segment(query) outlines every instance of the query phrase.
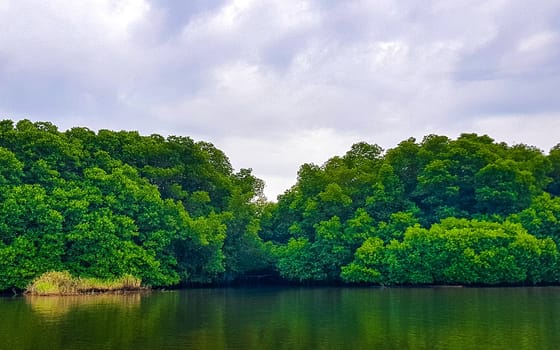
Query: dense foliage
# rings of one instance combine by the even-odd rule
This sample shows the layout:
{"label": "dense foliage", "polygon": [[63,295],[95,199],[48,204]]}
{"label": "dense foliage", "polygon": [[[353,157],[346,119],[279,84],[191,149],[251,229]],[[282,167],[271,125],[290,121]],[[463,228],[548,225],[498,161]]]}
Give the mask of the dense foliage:
{"label": "dense foliage", "polygon": [[412,139],[405,140],[396,147],[385,152],[377,145],[357,142],[343,157],[333,157],[321,166],[306,164],[300,168],[297,183],[282,195],[261,220],[261,238],[272,242],[276,268],[283,278],[296,281],[338,281],[389,285],[398,284],[493,284],[554,283],[560,280],[558,244],[560,240],[560,146],[555,146],[547,156],[534,147],[497,143],[489,137],[472,134],[464,134],[454,141],[444,136],[428,135],[419,143]]}
{"label": "dense foliage", "polygon": [[262,196],[263,182],[255,178],[247,168],[234,173],[226,156],[209,143],[194,141],[186,137],[141,136],[136,132],[100,130],[97,134],[85,128],[74,128],[62,133],[49,123],[24,120],[16,123],[6,120],[0,123],[0,290],[14,287],[24,289],[33,278],[47,271],[67,271],[77,276],[109,279],[131,274],[151,285],[163,286],[190,283],[203,283],[229,280],[248,270],[260,268],[267,260],[246,258],[245,254],[264,251],[258,235],[257,199]]}
{"label": "dense foliage", "polygon": [[75,128],[62,132],[49,122],[0,121],[0,290],[26,287],[33,279],[47,271],[65,271],[83,278],[115,279],[130,274],[153,286],[228,282],[247,275],[270,275],[297,282],[338,282],[388,284],[453,284],[544,283],[559,282],[560,196],[560,146],[553,148],[547,156],[534,147],[497,143],[487,136],[465,134],[454,140],[432,134],[419,143],[412,138],[385,152],[378,146],[357,142],[343,157],[333,157],[321,166],[305,163],[299,170],[297,183],[271,204],[263,201],[263,182],[252,175],[250,169],[233,170],[226,156],[211,144],[184,137],[142,136],[135,132]]}

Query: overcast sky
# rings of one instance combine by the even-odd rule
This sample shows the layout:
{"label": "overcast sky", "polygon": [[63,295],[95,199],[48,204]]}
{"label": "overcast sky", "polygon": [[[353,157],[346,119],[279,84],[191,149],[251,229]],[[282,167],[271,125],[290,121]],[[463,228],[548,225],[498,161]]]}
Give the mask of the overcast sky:
{"label": "overcast sky", "polygon": [[138,130],[143,134],[181,135],[211,142],[227,153],[235,169],[250,167],[267,185],[265,192],[271,200],[295,183],[297,168],[306,161],[321,164],[333,155],[342,155],[357,141],[376,143],[388,150],[412,135],[420,140],[426,134],[435,133],[455,137],[464,132],[487,134],[499,141],[534,145],[546,151],[560,142],[560,0],[409,1],[293,0],[222,1],[218,0],[85,0],[75,1],[35,0],[0,0],[0,119],[28,119],[54,122],[62,130],[81,125],[93,129]]}

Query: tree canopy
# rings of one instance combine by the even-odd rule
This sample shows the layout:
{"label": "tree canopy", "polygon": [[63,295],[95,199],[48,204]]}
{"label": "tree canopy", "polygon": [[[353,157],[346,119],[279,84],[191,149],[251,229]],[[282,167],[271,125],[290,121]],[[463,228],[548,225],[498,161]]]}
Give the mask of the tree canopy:
{"label": "tree canopy", "polygon": [[357,143],[342,157],[335,156],[322,165],[306,164],[301,166],[296,184],[279,197],[278,202],[261,221],[261,238],[273,242],[275,249],[276,267],[282,277],[296,281],[313,281],[386,284],[528,284],[558,282],[558,244],[560,240],[560,200],[557,189],[560,179],[558,169],[558,145],[547,155],[532,146],[499,144],[486,135],[463,134],[455,140],[440,135],[427,135],[420,143],[411,138],[384,152],[376,145]]}
{"label": "tree canopy", "polygon": [[76,276],[111,279],[130,274],[155,287],[228,282],[253,274],[277,276],[278,279],[303,283],[434,284],[516,284],[555,283],[559,281],[560,207],[560,144],[546,154],[532,146],[499,144],[486,135],[464,134],[454,140],[444,136],[428,135],[420,143],[411,138],[386,151],[379,146],[362,142],[354,144],[346,154],[333,157],[322,165],[302,164],[296,183],[273,203],[263,199],[263,181],[255,177],[250,169],[234,170],[225,154],[210,143],[183,136],[142,135],[133,131],[90,130],[79,126],[62,132],[50,122],[0,121],[0,290],[26,287],[32,279],[48,271],[67,271]]}
{"label": "tree canopy", "polygon": [[252,175],[250,168],[234,172],[225,154],[208,142],[196,142],[187,137],[140,136],[137,132],[100,130],[96,133],[86,128],[73,128],[62,133],[52,123],[23,120],[16,123],[5,119],[0,124],[0,289],[25,288],[32,278],[50,270],[67,270],[78,276],[108,278],[129,274],[139,277],[148,284],[157,286],[224,281],[261,266],[262,262],[246,258],[241,262],[239,258],[248,249],[261,251],[262,241],[258,238],[257,199],[262,197],[263,182]]}

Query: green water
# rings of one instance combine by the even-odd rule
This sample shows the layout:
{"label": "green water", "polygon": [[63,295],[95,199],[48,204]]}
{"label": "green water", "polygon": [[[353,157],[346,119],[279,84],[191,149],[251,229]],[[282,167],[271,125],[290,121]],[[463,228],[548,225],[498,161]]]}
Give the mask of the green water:
{"label": "green water", "polygon": [[432,289],[324,288],[201,289],[123,296],[114,295],[71,297],[0,298],[0,349],[290,349],[560,349],[560,287],[540,288],[436,288]]}

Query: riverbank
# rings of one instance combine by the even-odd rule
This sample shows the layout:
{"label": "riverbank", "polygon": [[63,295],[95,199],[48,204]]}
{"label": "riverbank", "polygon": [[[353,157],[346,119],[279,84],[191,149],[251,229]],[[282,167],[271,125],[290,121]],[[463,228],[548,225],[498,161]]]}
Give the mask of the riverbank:
{"label": "riverbank", "polygon": [[[52,271],[43,274],[34,280],[22,293],[23,295],[40,296],[60,296],[110,294],[125,294],[152,291],[152,287],[142,285],[142,280],[131,275],[127,275],[114,279],[107,279],[75,277],[66,271]],[[270,274],[266,276],[270,278],[244,278],[222,283],[194,284],[185,284],[162,288],[155,288],[155,290],[167,290],[200,289],[214,288],[219,289],[232,287],[236,288],[297,287],[308,287],[312,288],[323,287],[352,288],[408,288],[478,288],[529,287],[558,286],[558,283],[523,283],[467,284],[404,284],[386,285],[367,283],[350,283],[327,281],[307,281],[303,282],[284,280],[278,277],[272,278]],[[8,290],[1,293],[8,295],[17,295],[21,291]]]}

